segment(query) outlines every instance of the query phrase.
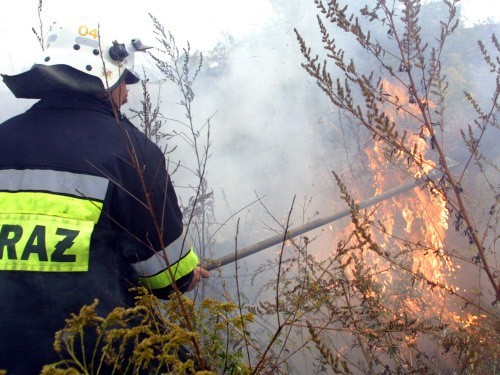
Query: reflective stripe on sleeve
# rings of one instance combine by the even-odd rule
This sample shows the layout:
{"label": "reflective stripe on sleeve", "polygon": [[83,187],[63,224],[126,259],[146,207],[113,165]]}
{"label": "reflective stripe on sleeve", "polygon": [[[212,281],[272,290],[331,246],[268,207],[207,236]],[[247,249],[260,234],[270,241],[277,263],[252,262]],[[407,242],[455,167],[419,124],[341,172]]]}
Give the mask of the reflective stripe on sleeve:
{"label": "reflective stripe on sleeve", "polygon": [[[182,277],[187,275],[197,267],[199,260],[192,247],[185,256],[170,267],[172,275],[173,275],[175,280],[178,280]],[[144,286],[153,289],[159,289],[164,288],[172,284],[172,279],[168,269],[164,269],[157,274],[145,277],[139,277],[139,282]],[[154,256],[157,260],[161,257]],[[140,271],[138,275],[141,275]],[[162,263],[166,261],[163,260]]]}
{"label": "reflective stripe on sleeve", "polygon": [[75,196],[98,200],[104,200],[108,188],[109,180],[103,177],[91,175],[73,173],[69,172],[52,170],[35,170],[31,169],[21,170],[7,169],[9,170],[0,170],[0,191],[43,191]]}
{"label": "reflective stripe on sleeve", "polygon": [[[186,231],[184,228],[182,235],[176,240],[165,248],[165,250],[159,251],[154,254],[149,258],[143,261],[131,264],[137,273],[138,275],[147,277],[155,275],[161,272],[167,268],[167,263],[164,257],[165,253],[168,258],[168,263],[172,266],[187,255],[189,250],[185,243]],[[184,241],[184,248],[182,247]]]}

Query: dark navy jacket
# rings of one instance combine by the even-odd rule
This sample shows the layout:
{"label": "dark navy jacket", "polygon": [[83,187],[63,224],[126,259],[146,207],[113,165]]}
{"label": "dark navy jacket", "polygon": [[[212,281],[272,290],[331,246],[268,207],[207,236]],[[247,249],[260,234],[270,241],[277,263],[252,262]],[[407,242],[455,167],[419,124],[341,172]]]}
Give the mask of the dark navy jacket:
{"label": "dark navy jacket", "polygon": [[[66,318],[79,311],[82,305],[92,303],[96,297],[99,301],[99,314],[107,314],[115,307],[134,303],[129,288],[137,285],[138,275],[132,264],[148,259],[154,251],[159,251],[179,238],[183,230],[182,220],[175,193],[166,170],[165,159],[160,149],[150,141],[126,119],[117,120],[105,101],[92,96],[68,94],[64,96],[43,99],[26,112],[0,124],[0,205],[0,255],[0,369],[6,369],[13,374],[39,373],[42,365],[59,359],[52,348],[55,332],[63,327]],[[85,222],[92,232],[87,233],[69,219],[56,217],[69,215],[73,209],[78,217],[82,203],[91,212]],[[23,213],[35,205],[43,214],[26,221]],[[85,238],[90,239],[90,250],[87,255],[75,254],[72,249],[85,247]],[[171,291],[170,287],[155,289],[157,295],[163,298]],[[184,285],[192,278],[190,273],[176,281]],[[147,207],[147,198],[152,202],[153,214]],[[59,209],[67,203],[69,208]]]}

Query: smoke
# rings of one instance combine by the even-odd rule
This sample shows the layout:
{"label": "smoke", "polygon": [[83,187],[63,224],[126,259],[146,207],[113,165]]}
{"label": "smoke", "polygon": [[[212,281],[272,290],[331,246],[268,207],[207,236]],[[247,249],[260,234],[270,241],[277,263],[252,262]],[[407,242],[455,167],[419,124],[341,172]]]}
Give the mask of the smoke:
{"label": "smoke", "polygon": [[[329,215],[334,208],[333,182],[330,171],[339,168],[340,156],[333,143],[333,129],[327,118],[333,112],[330,103],[301,66],[302,59],[294,30],[294,26],[314,34],[309,38],[313,44],[317,39],[316,25],[310,25],[316,9],[306,6],[298,11],[298,20],[291,20],[285,15],[276,13],[271,22],[238,38],[226,36],[219,46],[225,52],[216,58],[213,51],[203,52],[205,63],[194,85],[195,97],[193,104],[194,122],[200,129],[210,117],[211,156],[207,165],[207,181],[215,196],[215,215],[219,223],[226,223],[218,232],[215,257],[225,255],[216,250],[234,241],[237,219],[239,219],[239,243],[244,246],[276,234],[263,229],[268,225],[279,230],[269,213],[284,225],[295,196],[291,225],[299,225],[314,214]],[[166,85],[161,88],[162,112],[166,117],[185,121],[174,85]],[[185,186],[197,184],[188,170],[180,170],[172,177],[182,201],[187,202],[194,190]],[[178,147],[171,157],[191,169],[195,168],[193,150],[178,138],[172,141]],[[165,131],[185,132],[186,128],[177,121],[167,121]],[[206,143],[205,127],[200,136],[200,144]],[[302,205],[313,198],[304,214]],[[176,38],[178,48],[186,47]],[[262,197],[261,203],[254,203],[258,198]]]}

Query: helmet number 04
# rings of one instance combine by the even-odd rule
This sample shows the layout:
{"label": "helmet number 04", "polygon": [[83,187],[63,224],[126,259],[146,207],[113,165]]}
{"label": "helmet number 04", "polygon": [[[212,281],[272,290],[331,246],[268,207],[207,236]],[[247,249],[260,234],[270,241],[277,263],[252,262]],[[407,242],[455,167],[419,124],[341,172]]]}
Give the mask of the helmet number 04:
{"label": "helmet number 04", "polygon": [[90,29],[87,26],[81,25],[78,30],[78,34],[84,37],[86,37],[90,36],[95,39],[99,38],[98,37],[98,31],[96,28]]}

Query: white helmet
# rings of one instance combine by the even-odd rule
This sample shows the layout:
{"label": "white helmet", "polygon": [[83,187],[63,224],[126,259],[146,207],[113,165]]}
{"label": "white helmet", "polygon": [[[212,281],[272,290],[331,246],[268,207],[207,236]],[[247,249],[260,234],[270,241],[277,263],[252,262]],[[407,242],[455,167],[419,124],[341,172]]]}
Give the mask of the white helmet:
{"label": "white helmet", "polygon": [[106,39],[106,35],[101,35],[100,28],[85,25],[67,26],[55,24],[47,37],[45,50],[35,63],[31,69],[26,72],[11,76],[3,75],[4,81],[16,97],[27,98],[40,98],[49,94],[54,91],[67,90],[96,94],[111,91],[123,80],[130,84],[145,80],[157,81],[162,78],[154,63],[147,56],[146,50],[151,47],[143,45],[140,39],[132,39],[123,43],[110,39]]}

